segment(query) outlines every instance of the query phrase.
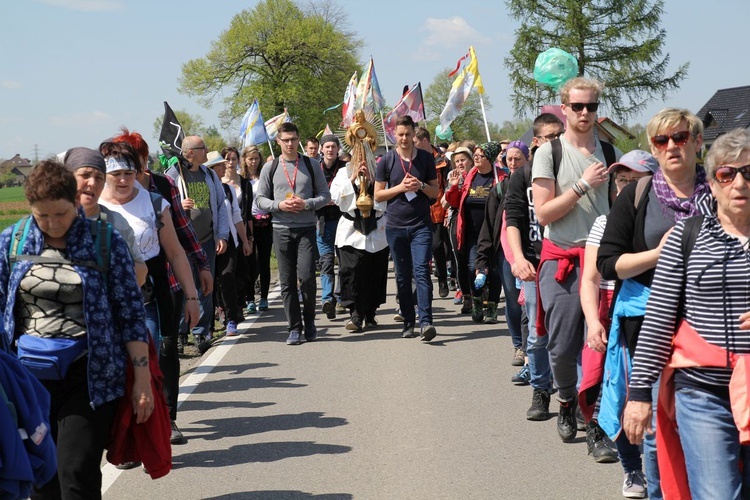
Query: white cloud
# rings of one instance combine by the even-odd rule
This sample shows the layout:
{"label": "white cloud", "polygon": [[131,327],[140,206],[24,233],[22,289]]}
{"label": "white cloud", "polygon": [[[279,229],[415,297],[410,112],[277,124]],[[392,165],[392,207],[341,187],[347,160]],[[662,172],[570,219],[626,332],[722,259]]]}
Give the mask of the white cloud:
{"label": "white cloud", "polygon": [[53,116],[49,118],[49,123],[54,126],[71,127],[71,126],[82,127],[104,123],[112,118],[109,115],[100,111],[93,111],[91,112],[81,112],[66,116]]}
{"label": "white cloud", "polygon": [[7,89],[12,90],[16,90],[20,89],[24,86],[21,82],[9,80],[4,80],[0,81],[0,86]]}
{"label": "white cloud", "polygon": [[60,7],[72,10],[84,12],[96,12],[118,10],[123,8],[123,4],[121,2],[114,0],[35,0],[36,2],[52,6]]}
{"label": "white cloud", "polygon": [[469,45],[489,44],[492,40],[469,25],[465,19],[458,16],[443,19],[428,17],[418,31],[426,33],[414,55],[414,59],[429,60],[441,60],[447,48],[456,51],[457,58],[468,50]]}

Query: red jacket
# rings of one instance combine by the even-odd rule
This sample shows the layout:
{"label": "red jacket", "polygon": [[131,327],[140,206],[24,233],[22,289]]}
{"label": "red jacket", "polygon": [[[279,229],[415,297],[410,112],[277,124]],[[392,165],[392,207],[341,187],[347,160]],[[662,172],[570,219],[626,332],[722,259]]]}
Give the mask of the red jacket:
{"label": "red jacket", "polygon": [[[540,270],[545,261],[552,260],[558,260],[558,268],[554,279],[559,283],[564,282],[575,266],[574,260],[578,259],[580,263],[580,276],[584,275],[583,274],[585,247],[575,247],[565,250],[557,246],[549,240],[545,238],[542,243],[542,248],[539,265],[537,269]],[[539,272],[537,272],[537,315],[536,324],[538,336],[543,336],[547,334],[546,326],[545,322],[546,318],[544,305],[541,299],[539,281]]]}
{"label": "red jacket", "polygon": [[[459,190],[457,185],[449,187],[445,194],[446,201],[454,208],[458,208],[457,229],[457,250],[462,249],[463,241],[465,209],[464,202],[468,195],[471,188],[471,184],[478,172],[477,167],[472,167],[469,171],[464,179],[462,188]],[[497,182],[502,181],[507,175],[503,170],[493,166],[496,170],[497,174]],[[494,180],[492,186],[495,186],[496,182]]]}
{"label": "red jacket", "polygon": [[163,378],[153,340],[149,341],[149,362],[152,390],[155,404],[153,413],[147,421],[140,424],[136,423],[131,401],[131,396],[134,378],[132,362],[128,362],[127,367],[125,396],[120,400],[112,426],[110,443],[107,448],[107,460],[114,465],[130,462],[142,462],[152,479],[157,479],[166,475],[172,468],[170,439],[171,435],[171,422],[163,391]]}
{"label": "red jacket", "polygon": [[[691,367],[725,367],[727,362],[727,350],[709,343],[694,330],[686,321],[682,319],[673,338],[673,351],[661,377],[657,411],[657,457],[660,475],[660,484],[665,498],[690,499],[691,495],[689,488],[685,460],[676,423],[674,383],[673,378],[675,369]],[[748,391],[750,387],[750,355],[738,355],[730,352],[729,357],[733,371],[729,386],[732,411],[742,445],[750,445],[750,403],[748,399]]]}

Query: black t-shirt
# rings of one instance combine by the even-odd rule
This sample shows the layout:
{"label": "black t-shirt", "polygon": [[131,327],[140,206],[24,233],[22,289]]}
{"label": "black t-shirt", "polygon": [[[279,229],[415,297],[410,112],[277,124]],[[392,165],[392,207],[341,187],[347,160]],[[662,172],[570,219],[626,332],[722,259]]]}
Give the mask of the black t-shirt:
{"label": "black t-shirt", "polygon": [[489,194],[493,188],[495,178],[493,170],[485,174],[477,172],[472,180],[470,189],[464,201],[465,209],[465,224],[466,230],[478,236],[484,220],[485,208]]}
{"label": "black t-shirt", "polygon": [[[377,165],[375,178],[377,182],[386,182],[390,188],[401,183],[405,177],[407,172],[421,181],[427,183],[437,178],[434,157],[428,152],[418,149],[417,154],[413,161],[402,160],[395,150],[391,150],[383,156]],[[417,227],[423,225],[431,225],[430,208],[433,201],[420,190],[414,193],[415,197],[409,200],[406,193],[401,193],[389,200],[386,211],[386,227],[393,228],[402,228]]]}

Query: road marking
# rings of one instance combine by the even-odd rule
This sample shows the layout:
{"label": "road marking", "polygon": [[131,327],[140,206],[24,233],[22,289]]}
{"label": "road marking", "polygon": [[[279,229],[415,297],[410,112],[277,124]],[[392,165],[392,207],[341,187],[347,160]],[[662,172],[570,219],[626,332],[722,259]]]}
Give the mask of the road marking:
{"label": "road marking", "polygon": [[[198,384],[204,380],[219,364],[224,357],[242,336],[228,337],[225,336],[219,345],[215,346],[210,355],[199,364],[180,386],[178,398],[177,409],[193,393]],[[101,469],[102,477],[102,485],[101,494],[104,495],[109,488],[113,485],[123,471],[117,468],[110,463],[106,463]],[[238,330],[247,330],[264,314],[260,312],[243,321],[238,326]],[[269,304],[273,304],[280,295],[280,288],[278,285],[269,296]]]}

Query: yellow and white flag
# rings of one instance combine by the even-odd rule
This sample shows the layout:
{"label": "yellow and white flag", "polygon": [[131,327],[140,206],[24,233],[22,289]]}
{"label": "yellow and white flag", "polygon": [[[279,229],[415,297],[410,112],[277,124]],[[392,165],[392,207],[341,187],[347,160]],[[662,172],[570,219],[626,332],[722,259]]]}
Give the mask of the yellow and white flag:
{"label": "yellow and white flag", "polygon": [[484,89],[478,67],[478,61],[473,46],[470,46],[468,54],[459,60],[457,68],[463,64],[463,67],[453,83],[448,98],[446,105],[440,115],[440,126],[442,130],[446,130],[459,114],[472,89],[476,87],[479,94],[484,94]]}

